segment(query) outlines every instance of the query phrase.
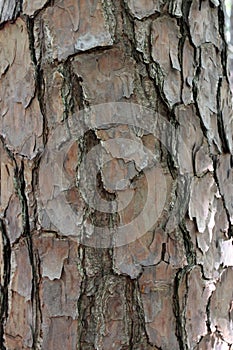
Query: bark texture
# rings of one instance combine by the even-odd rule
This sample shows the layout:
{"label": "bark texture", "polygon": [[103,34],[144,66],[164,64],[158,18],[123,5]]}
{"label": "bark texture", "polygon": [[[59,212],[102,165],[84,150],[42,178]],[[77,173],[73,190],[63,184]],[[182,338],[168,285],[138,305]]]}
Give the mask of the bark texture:
{"label": "bark texture", "polygon": [[233,88],[233,57],[232,53],[233,43],[233,8],[231,5],[231,11],[228,20],[229,29],[230,39],[228,45],[228,49],[229,63],[230,77],[230,81],[231,91]]}
{"label": "bark texture", "polygon": [[[233,213],[233,164],[232,151],[233,119],[227,67],[223,4],[217,0],[95,0],[0,0],[0,129],[1,133],[0,264],[0,349],[11,350],[47,349],[90,350],[130,349],[135,350],[169,349],[233,350],[233,243],[232,235]],[[106,249],[81,244],[74,236],[59,231],[51,220],[40,197],[40,186],[49,193],[56,169],[48,169],[47,174],[40,174],[41,163],[45,156],[44,152],[57,126],[69,123],[72,114],[82,109],[109,102],[132,102],[155,111],[172,125],[175,133],[171,135],[169,128],[161,133],[169,146],[169,151],[149,133],[140,132],[126,125],[112,125],[107,128],[90,130],[70,148],[63,162],[64,172],[73,179],[81,167],[82,159],[92,148],[118,136],[137,141],[155,153],[162,167],[168,190],[164,207],[159,219],[148,232],[126,245]],[[133,204],[115,214],[99,212],[88,207],[83,194],[73,182],[65,195],[80,221],[80,231],[87,232],[90,223],[105,227],[127,224],[141,211],[147,195],[144,173],[153,171],[153,165],[136,167],[134,162],[127,162],[127,155],[118,158],[109,152],[112,158],[101,171],[97,184],[102,197],[108,201],[116,198],[119,203],[134,192]],[[49,208],[64,218],[63,209],[54,198],[56,190],[55,182]],[[116,194],[110,186],[122,177],[128,181]],[[161,180],[155,171],[155,180],[158,185]],[[87,171],[85,176],[88,187],[90,179]],[[54,154],[46,153],[48,161]],[[155,204],[163,194],[159,192]]]}

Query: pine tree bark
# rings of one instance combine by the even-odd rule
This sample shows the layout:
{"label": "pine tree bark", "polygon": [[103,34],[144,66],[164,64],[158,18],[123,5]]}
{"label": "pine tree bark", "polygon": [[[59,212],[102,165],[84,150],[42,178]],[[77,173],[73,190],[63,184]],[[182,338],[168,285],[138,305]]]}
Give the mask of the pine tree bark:
{"label": "pine tree bark", "polygon": [[[100,350],[119,349],[148,350],[233,349],[233,251],[232,228],[233,220],[232,151],[233,119],[228,77],[223,4],[221,0],[77,0],[7,0],[0,3],[0,98],[1,136],[0,259],[0,348],[4,350],[41,349]],[[85,125],[82,135],[74,139],[65,153],[60,152],[66,140],[59,135],[60,130],[66,130],[68,140],[75,127],[74,120],[79,124],[82,111],[93,112],[94,117],[99,104],[104,115],[112,105],[119,121],[108,125]],[[151,220],[146,210],[121,244],[105,243],[106,236],[93,238],[98,226],[104,232],[114,232],[137,219],[149,196],[152,209],[162,207],[161,213],[145,233],[142,229]],[[70,218],[58,195],[61,169],[70,187],[61,190],[78,223],[77,230],[70,231]],[[97,192],[108,203],[115,202],[119,205],[132,195],[131,201],[124,209],[110,212],[100,211],[95,196]],[[126,103],[143,111],[133,126],[130,119],[120,122],[124,108],[129,113]],[[83,162],[93,149],[103,153],[108,161],[98,165],[96,156],[91,159],[90,167],[83,166]],[[163,175],[155,170],[156,166],[145,154],[149,149],[154,155]],[[90,173],[96,168],[96,193],[91,190],[93,183]],[[106,149],[113,139],[116,149]],[[87,205],[90,198],[98,208]],[[148,182],[153,176],[154,186],[149,187]],[[155,125],[155,134],[150,130]],[[122,143],[126,151],[120,149]]]}
{"label": "pine tree bark", "polygon": [[229,18],[229,25],[230,41],[228,46],[229,54],[229,61],[230,79],[230,85],[232,91],[233,81],[233,61],[232,54],[233,36],[233,9],[231,5],[231,12]]}

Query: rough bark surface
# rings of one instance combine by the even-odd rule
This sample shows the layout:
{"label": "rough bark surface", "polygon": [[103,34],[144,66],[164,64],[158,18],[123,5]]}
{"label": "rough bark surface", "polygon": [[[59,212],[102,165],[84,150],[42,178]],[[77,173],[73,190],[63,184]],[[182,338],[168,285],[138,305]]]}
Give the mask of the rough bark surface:
{"label": "rough bark surface", "polygon": [[[224,34],[224,14],[222,1],[196,0],[28,0],[18,1],[0,1],[0,153],[1,157],[0,220],[0,348],[4,350],[55,349],[79,350],[142,349],[218,350],[233,349],[233,240],[232,236],[233,214],[233,118],[227,70],[226,45]],[[51,196],[47,207],[63,218],[65,213],[56,196],[56,182],[51,193],[51,181],[58,178],[58,170],[49,168],[44,176],[39,171],[44,158],[49,162],[56,153],[48,150],[53,133],[59,125],[69,124],[72,114],[99,104],[111,102],[131,102],[153,110],[173,127],[161,131],[162,141],[127,125],[112,125],[108,127],[91,129],[69,149],[63,161],[63,170],[71,184],[65,195],[79,222],[79,232],[88,232],[91,223],[103,227],[124,225],[132,221],[142,209],[147,195],[145,174],[154,176],[158,194],[153,202],[154,207],[164,199],[160,190],[162,181],[149,158],[145,166],[143,146],[152,151],[161,165],[167,189],[164,207],[158,221],[143,235],[134,231],[136,239],[124,245],[102,248],[83,244],[66,230],[59,231],[49,215],[40,196],[41,187]],[[134,200],[125,209],[113,214],[90,209],[85,200],[89,192],[82,191],[73,179],[79,176],[82,160],[94,146],[102,147],[109,160],[101,169],[96,185],[105,201],[117,200],[118,205],[133,194]],[[108,149],[105,142],[120,137],[140,144],[140,151],[133,155],[135,162],[129,162],[127,149],[117,157],[119,149]],[[84,176],[87,187],[92,185],[87,168]],[[114,191],[112,183],[119,183],[119,191]],[[169,144],[169,151],[163,146]],[[92,168],[96,165],[93,157]]]}

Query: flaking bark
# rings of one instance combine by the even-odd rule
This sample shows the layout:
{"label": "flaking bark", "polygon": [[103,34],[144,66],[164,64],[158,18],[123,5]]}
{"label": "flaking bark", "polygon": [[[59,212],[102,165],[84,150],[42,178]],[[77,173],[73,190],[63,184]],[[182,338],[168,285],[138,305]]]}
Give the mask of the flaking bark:
{"label": "flaking bark", "polygon": [[[233,122],[230,90],[227,72],[226,43],[224,35],[224,14],[222,1],[194,0],[134,0],[106,1],[66,0],[10,1],[0,1],[0,131],[1,135],[0,252],[0,348],[6,350],[52,349],[89,350],[129,349],[136,350],[169,349],[186,350],[233,349],[233,255],[232,226],[233,222],[232,153]],[[69,125],[73,114],[96,105],[111,102],[129,102],[149,108],[160,117],[161,139],[128,125],[112,125],[105,128],[91,128],[75,141],[65,156],[62,166],[66,178],[72,183],[66,193],[66,199],[80,223],[80,232],[88,232],[90,225],[110,228],[128,224],[141,212],[147,197],[145,173],[150,175],[154,166],[151,159],[144,165],[144,147],[151,150],[161,165],[167,188],[167,195],[161,215],[147,233],[139,236],[128,244],[103,248],[85,245],[71,235],[59,231],[46,210],[46,205],[41,199],[41,185],[46,193],[51,193],[50,180],[56,176],[56,171],[48,168],[48,173],[43,176],[40,171],[44,159],[50,160],[50,141],[59,125]],[[104,156],[111,157],[111,161],[102,166],[97,178],[98,191],[105,200],[122,202],[134,192],[134,201],[121,212],[105,213],[88,207],[84,197],[89,193],[81,189],[80,170],[86,156],[94,147],[102,147]],[[140,145],[140,151],[132,153],[136,161],[127,161],[127,149],[117,158],[104,142],[117,137],[125,138]],[[163,196],[159,173],[154,173],[158,191],[152,203],[155,207]],[[63,218],[64,212],[51,194],[48,207]],[[85,178],[87,186],[91,186],[90,169],[86,167]],[[165,119],[171,127],[164,130],[161,121]],[[122,186],[118,192],[113,189],[112,183]],[[93,156],[91,169],[98,167]]]}

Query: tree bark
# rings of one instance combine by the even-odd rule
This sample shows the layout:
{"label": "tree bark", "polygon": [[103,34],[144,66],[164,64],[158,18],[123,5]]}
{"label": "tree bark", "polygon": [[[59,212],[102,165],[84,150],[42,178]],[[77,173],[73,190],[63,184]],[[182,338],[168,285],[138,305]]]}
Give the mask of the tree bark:
{"label": "tree bark", "polygon": [[53,349],[87,350],[131,349],[136,350],[167,349],[233,349],[233,242],[232,238],[233,208],[232,110],[227,67],[223,3],[217,0],[77,0],[0,1],[0,111],[1,115],[0,260],[0,348],[4,350]]}
{"label": "tree bark", "polygon": [[233,82],[233,59],[232,55],[233,39],[233,8],[231,5],[231,9],[229,18],[228,23],[229,21],[229,26],[230,40],[228,44],[228,52],[229,62],[230,80],[230,84],[231,90],[232,92]]}

